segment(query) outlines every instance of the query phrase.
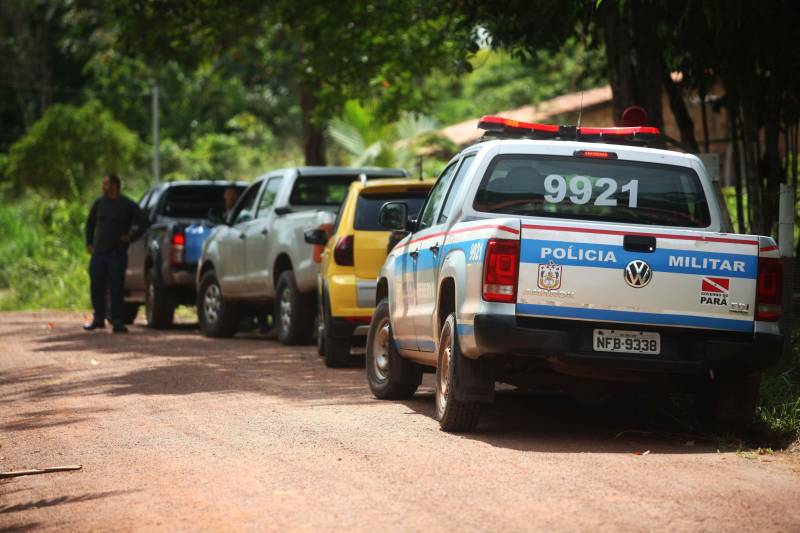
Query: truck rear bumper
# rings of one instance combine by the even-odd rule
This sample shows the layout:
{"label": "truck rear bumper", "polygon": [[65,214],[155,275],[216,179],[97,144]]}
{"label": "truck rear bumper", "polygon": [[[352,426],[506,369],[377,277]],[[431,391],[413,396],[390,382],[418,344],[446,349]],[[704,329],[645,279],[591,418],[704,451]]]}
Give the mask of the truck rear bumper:
{"label": "truck rear bumper", "polygon": [[[529,318],[504,315],[484,315],[475,315],[474,334],[479,353],[486,355],[505,355],[546,359],[555,370],[571,365],[598,370],[597,375],[612,378],[615,371],[621,376],[631,374],[681,374],[688,375],[706,373],[710,370],[721,372],[750,372],[762,370],[777,361],[781,354],[783,336],[760,333],[752,334],[609,323]],[[594,328],[653,331],[661,334],[661,353],[657,355],[624,354],[593,351],[592,336]]]}

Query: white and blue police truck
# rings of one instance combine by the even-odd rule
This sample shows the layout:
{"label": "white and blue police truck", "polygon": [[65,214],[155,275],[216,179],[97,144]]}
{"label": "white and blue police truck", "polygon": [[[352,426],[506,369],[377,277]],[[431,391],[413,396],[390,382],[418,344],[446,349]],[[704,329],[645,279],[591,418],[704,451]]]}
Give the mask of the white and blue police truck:
{"label": "white and blue police truck", "polygon": [[408,233],[390,252],[378,277],[377,303],[367,343],[367,378],[374,396],[387,400],[412,397],[424,372],[436,372],[436,416],[445,431],[473,430],[484,405],[493,401],[496,382],[522,387],[555,386],[563,390],[636,390],[695,393],[699,405],[719,422],[738,425],[753,420],[761,372],[779,357],[783,340],[780,329],[782,270],[773,238],[725,233],[717,196],[704,166],[696,156],[652,147],[662,139],[657,128],[581,128],[523,123],[487,115],[478,124],[491,137],[461,151],[444,169],[417,217],[410,217],[403,203],[384,204],[380,214],[383,226]]}

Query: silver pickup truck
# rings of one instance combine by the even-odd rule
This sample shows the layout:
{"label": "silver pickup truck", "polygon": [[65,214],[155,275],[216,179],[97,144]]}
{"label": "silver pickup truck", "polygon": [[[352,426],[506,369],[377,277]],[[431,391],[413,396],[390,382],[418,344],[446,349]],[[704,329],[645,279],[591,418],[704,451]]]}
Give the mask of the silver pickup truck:
{"label": "silver pickup truck", "polygon": [[204,244],[197,272],[197,310],[200,329],[207,336],[216,337],[233,336],[238,329],[242,311],[249,310],[263,312],[273,306],[278,339],[286,345],[311,341],[315,312],[316,286],[320,263],[314,257],[312,245],[305,242],[304,232],[333,221],[350,184],[361,177],[365,179],[408,176],[403,169],[327,167],[301,167],[276,170],[259,177],[243,194],[224,225],[219,226]]}
{"label": "silver pickup truck", "polygon": [[482,405],[493,400],[495,381],[522,387],[554,387],[601,396],[609,391],[694,392],[701,410],[725,425],[745,425],[752,420],[758,395],[760,373],[779,358],[782,273],[775,242],[766,236],[723,233],[721,210],[705,168],[696,156],[647,146],[660,135],[654,128],[574,128],[524,123],[486,116],[480,126],[498,137],[465,149],[450,162],[432,189],[417,221],[407,222],[407,209],[401,202],[384,204],[380,216],[385,227],[410,232],[389,254],[379,275],[376,306],[367,340],[367,378],[376,397],[400,399],[414,394],[424,370],[436,370],[436,415],[443,430],[470,430],[477,424]]}

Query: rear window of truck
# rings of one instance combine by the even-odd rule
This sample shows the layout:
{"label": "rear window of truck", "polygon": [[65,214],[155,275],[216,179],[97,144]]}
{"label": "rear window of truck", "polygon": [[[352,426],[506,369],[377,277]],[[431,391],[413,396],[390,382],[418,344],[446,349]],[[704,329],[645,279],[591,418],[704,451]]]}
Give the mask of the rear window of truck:
{"label": "rear window of truck", "polygon": [[[300,175],[296,180],[290,195],[289,204],[297,206],[339,206],[346,196],[350,184],[360,179],[357,175],[322,175],[304,176]],[[367,179],[390,178],[393,176],[375,176],[367,175]]]}
{"label": "rear window of truck", "polygon": [[416,217],[419,213],[420,209],[426,198],[427,192],[420,193],[369,195],[360,195],[357,200],[354,224],[354,229],[365,231],[389,231],[379,224],[379,212],[383,205],[388,202],[402,202],[407,205],[409,217]]}
{"label": "rear window of truck", "polygon": [[168,217],[194,219],[206,219],[211,209],[218,211],[224,211],[224,191],[230,187],[236,188],[239,194],[244,190],[244,186],[227,184],[218,185],[186,185],[174,186],[167,189],[166,194],[161,212]]}
{"label": "rear window of truck", "polygon": [[479,211],[513,215],[547,217],[682,227],[703,228],[710,226],[709,210],[699,177],[691,168],[667,165],[625,161],[538,155],[504,155],[494,158],[482,180],[472,206]]}

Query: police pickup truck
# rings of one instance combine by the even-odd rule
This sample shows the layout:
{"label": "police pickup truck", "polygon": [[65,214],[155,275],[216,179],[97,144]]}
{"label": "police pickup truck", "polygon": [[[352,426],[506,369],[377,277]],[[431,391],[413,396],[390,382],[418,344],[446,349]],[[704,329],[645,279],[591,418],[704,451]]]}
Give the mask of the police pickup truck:
{"label": "police pickup truck", "polygon": [[778,358],[783,340],[777,323],[781,313],[782,272],[775,242],[769,237],[722,233],[721,208],[703,164],[693,155],[649,147],[661,139],[657,128],[582,128],[524,123],[485,116],[478,125],[492,137],[462,151],[445,167],[416,220],[409,221],[403,203],[386,203],[379,214],[385,227],[410,233],[389,254],[378,277],[377,303],[367,340],[367,377],[372,392],[377,398],[398,399],[413,396],[424,371],[436,371],[436,415],[444,431],[465,431],[475,428],[483,405],[493,400],[495,381],[525,387],[548,385],[566,390],[627,391],[636,390],[697,393],[698,405],[718,422],[740,426],[753,420],[761,371]]}

